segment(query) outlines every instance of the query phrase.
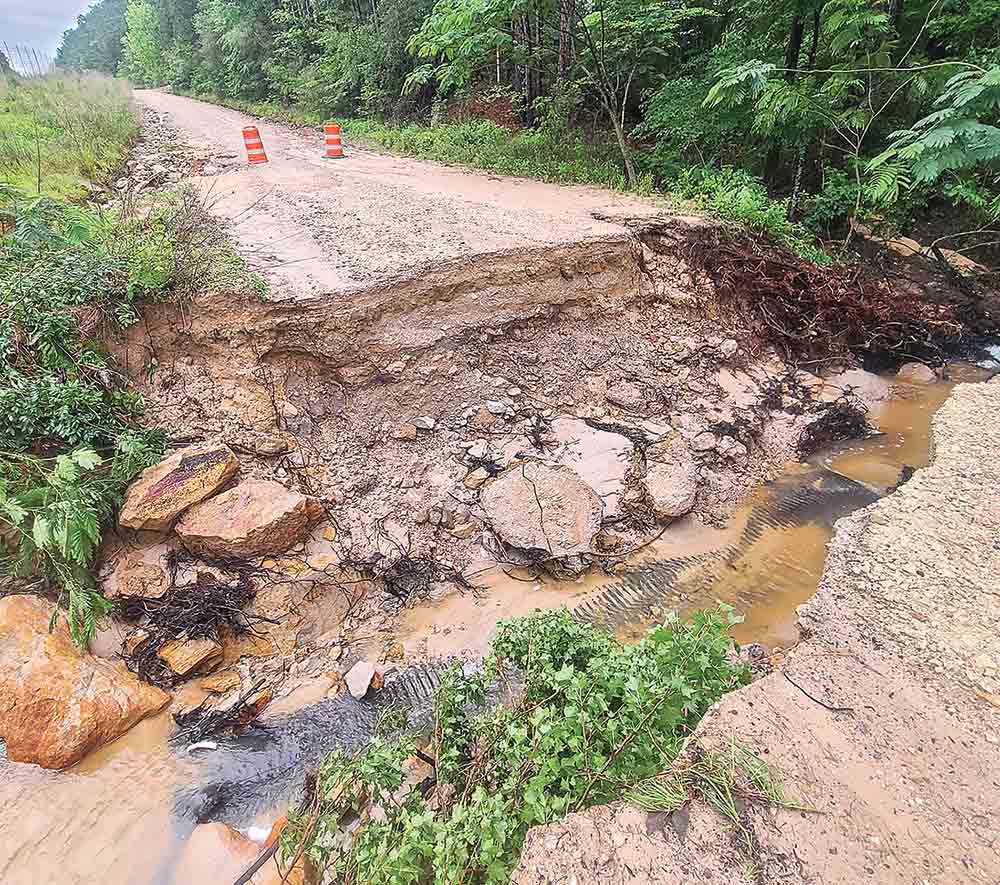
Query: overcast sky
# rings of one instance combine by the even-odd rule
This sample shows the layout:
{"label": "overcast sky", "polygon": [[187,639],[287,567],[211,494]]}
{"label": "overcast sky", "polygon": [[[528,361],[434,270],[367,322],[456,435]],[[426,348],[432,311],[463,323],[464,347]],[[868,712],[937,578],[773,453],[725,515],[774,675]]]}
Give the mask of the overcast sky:
{"label": "overcast sky", "polygon": [[53,55],[61,40],[62,32],[76,24],[77,15],[88,8],[95,0],[0,0],[0,44],[29,46],[49,56]]}

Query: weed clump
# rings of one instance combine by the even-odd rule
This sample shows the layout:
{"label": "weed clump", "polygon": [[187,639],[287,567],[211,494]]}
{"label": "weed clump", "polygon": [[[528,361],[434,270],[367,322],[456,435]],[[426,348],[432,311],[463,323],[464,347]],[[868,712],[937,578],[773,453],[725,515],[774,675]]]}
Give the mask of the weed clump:
{"label": "weed clump", "polygon": [[[651,631],[641,643],[623,648],[608,632],[576,622],[567,611],[544,612],[502,623],[482,672],[466,676],[457,665],[447,673],[437,694],[434,726],[425,756],[433,762],[434,789],[409,777],[407,759],[417,751],[414,737],[378,738],[358,753],[335,752],[321,765],[304,808],[292,814],[282,839],[281,856],[291,865],[301,856],[324,879],[346,883],[507,882],[529,828],[616,798],[657,774],[676,758],[682,743],[711,704],[750,677],[737,661],[727,627],[736,620],[729,609],[696,613],[688,624],[673,620]],[[487,707],[488,688],[496,679],[514,699],[510,706]]]}

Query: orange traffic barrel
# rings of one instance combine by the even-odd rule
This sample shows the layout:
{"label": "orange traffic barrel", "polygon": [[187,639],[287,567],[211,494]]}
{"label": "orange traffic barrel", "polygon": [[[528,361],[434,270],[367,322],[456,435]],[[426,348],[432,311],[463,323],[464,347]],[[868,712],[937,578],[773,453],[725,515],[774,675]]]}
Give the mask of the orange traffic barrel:
{"label": "orange traffic barrel", "polygon": [[248,157],[248,161],[251,165],[255,164],[266,163],[268,161],[258,129],[253,126],[249,126],[242,129],[243,136]]}
{"label": "orange traffic barrel", "polygon": [[339,125],[334,123],[324,123],[325,146],[326,148],[325,158],[330,159],[345,158],[341,140],[341,129]]}

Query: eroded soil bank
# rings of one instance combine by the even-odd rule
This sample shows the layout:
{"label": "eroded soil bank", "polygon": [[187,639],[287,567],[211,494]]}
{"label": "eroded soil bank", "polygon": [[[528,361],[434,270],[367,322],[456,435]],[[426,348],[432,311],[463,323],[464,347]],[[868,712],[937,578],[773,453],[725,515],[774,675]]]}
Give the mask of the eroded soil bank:
{"label": "eroded soil bank", "polygon": [[807,638],[778,662],[774,673],[723,699],[703,720],[689,748],[723,749],[736,740],[782,772],[788,793],[815,812],[751,806],[743,810],[754,837],[746,848],[733,838],[733,828],[700,799],[673,815],[650,815],[626,805],[597,808],[531,832],[514,883],[677,883],[694,881],[859,883],[980,883],[1000,879],[1000,839],[998,833],[1000,641],[997,598],[1000,468],[998,412],[1000,380],[959,387],[933,419],[933,461],[895,493],[838,522],[818,594],[798,610]]}
{"label": "eroded soil bank", "polygon": [[[216,787],[210,776],[224,769],[233,792],[259,780],[261,761],[279,766],[284,786],[299,787],[310,760],[343,722],[313,718],[308,735],[289,714],[347,697],[344,681],[356,664],[374,664],[381,680],[452,653],[477,658],[498,618],[542,605],[588,605],[626,635],[666,611],[691,609],[724,596],[749,615],[741,638],[786,647],[798,639],[793,609],[814,591],[834,519],[896,483],[901,466],[923,464],[924,416],[942,401],[948,386],[899,383],[840,365],[804,372],[786,364],[718,306],[702,277],[685,265],[681,248],[706,230],[702,219],[670,218],[637,230],[603,224],[577,239],[539,237],[526,247],[479,253],[473,262],[442,254],[362,289],[272,292],[270,296],[210,292],[189,303],[148,306],[143,324],[113,346],[149,403],[149,420],[168,429],[171,447],[227,444],[239,458],[238,483],[273,482],[323,505],[308,534],[272,555],[198,559],[179,533],[118,532],[104,548],[101,578],[107,595],[157,599],[228,566],[253,579],[252,633],[218,637],[204,663],[173,684],[172,713],[184,713],[205,698],[219,707],[259,685],[264,726],[226,754],[166,745],[170,714],[145,722],[66,773],[9,765],[1,778],[8,806],[45,810],[3,822],[0,865],[4,880],[34,882],[62,873],[66,882],[225,882],[257,848],[232,830],[206,830],[176,812],[191,782]],[[571,472],[592,529],[569,556],[554,556],[542,501],[536,501],[544,549],[499,543],[505,518],[532,507],[498,507],[490,489],[520,466],[542,463],[563,479]],[[860,459],[868,489],[812,464],[786,471],[780,486],[758,487],[784,472],[804,428],[845,393],[880,413],[884,436],[838,454]],[[133,181],[146,182],[157,166],[181,163],[184,177],[209,180],[219,173],[217,146],[194,158],[144,142],[129,171]],[[291,792],[275,792],[270,780],[253,816],[238,821],[265,834]],[[119,657],[142,626],[118,622],[92,650]],[[266,755],[254,740],[269,731],[283,742],[281,754]],[[236,821],[238,815],[222,803],[204,809],[203,819]],[[652,495],[657,464],[667,471],[666,495]],[[891,401],[893,394],[916,406],[911,413]],[[514,520],[511,538],[526,530]]]}

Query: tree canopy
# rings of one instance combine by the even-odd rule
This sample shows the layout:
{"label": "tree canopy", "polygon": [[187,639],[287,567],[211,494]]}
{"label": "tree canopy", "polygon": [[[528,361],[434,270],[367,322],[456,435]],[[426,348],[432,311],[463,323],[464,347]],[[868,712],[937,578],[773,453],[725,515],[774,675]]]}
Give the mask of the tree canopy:
{"label": "tree canopy", "polygon": [[904,227],[934,202],[992,223],[1000,214],[1000,0],[580,0],[99,0],[64,37],[59,63],[121,73],[139,84],[160,85],[242,101],[276,101],[331,116],[439,118],[444,109],[478,96],[509,103],[513,117],[523,127],[574,127],[612,136],[633,187],[641,175],[668,186],[679,181],[748,194],[745,185],[786,201],[787,213],[827,236],[853,219],[877,216]]}

